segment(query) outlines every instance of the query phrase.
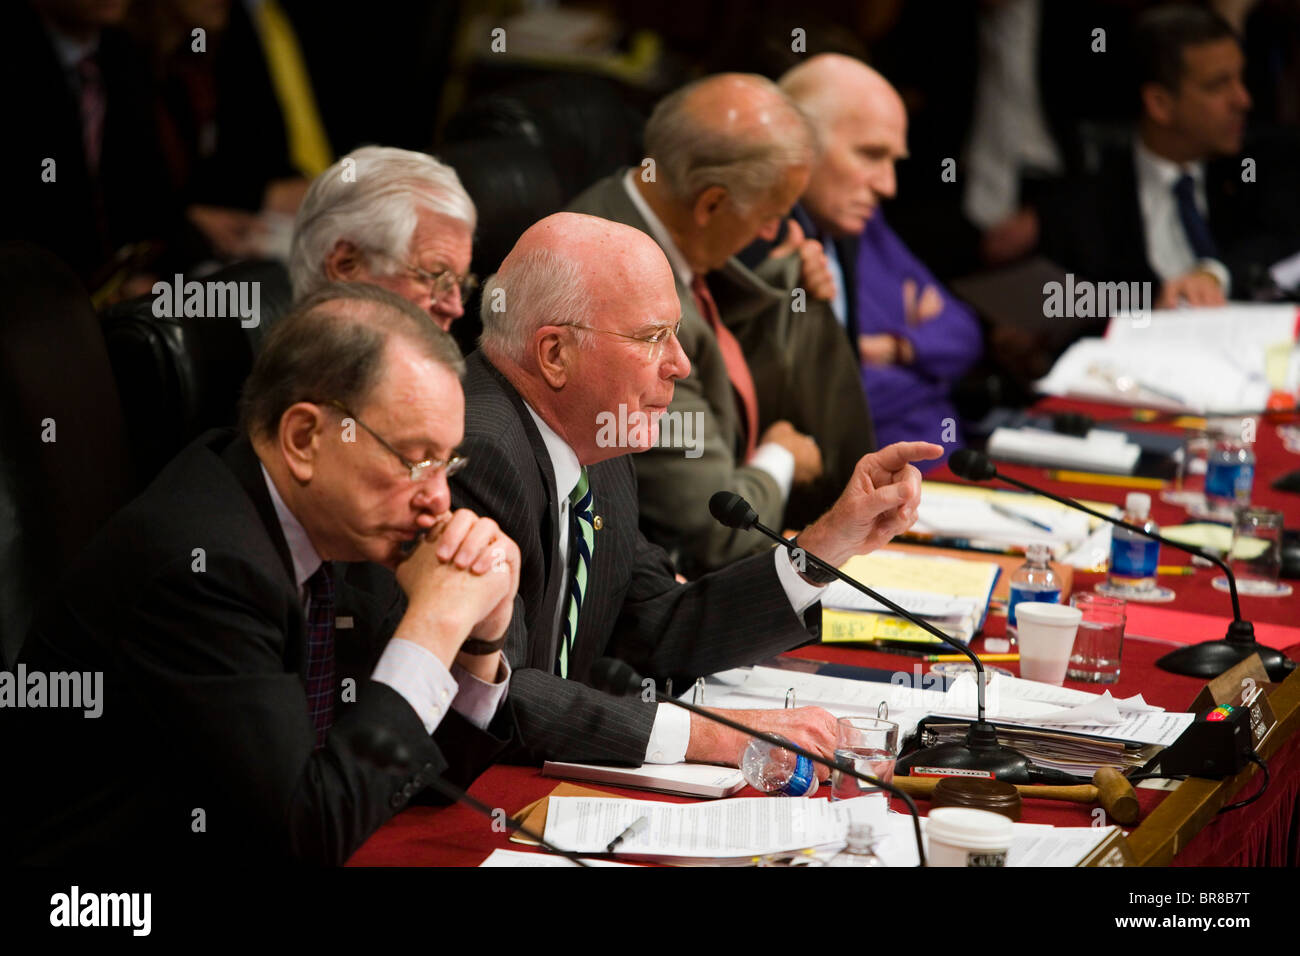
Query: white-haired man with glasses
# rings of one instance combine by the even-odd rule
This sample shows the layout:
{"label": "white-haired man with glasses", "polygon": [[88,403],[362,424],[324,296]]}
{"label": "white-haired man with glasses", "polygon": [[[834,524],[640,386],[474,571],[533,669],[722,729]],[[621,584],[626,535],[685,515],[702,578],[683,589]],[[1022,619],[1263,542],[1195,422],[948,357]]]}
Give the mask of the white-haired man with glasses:
{"label": "white-haired man with glasses", "polygon": [[390,147],[366,146],[352,151],[315,178],[296,215],[289,268],[294,294],[299,298],[332,281],[366,282],[389,289],[429,313],[435,323],[446,332],[463,313],[463,303],[477,287],[477,278],[469,271],[477,211],[453,169],[427,154]]}
{"label": "white-haired man with glasses", "polygon": [[[501,652],[518,582],[518,549],[491,519],[451,508],[447,476],[463,467],[463,362],[456,344],[412,304],[376,286],[348,282],[320,287],[272,329],[245,387],[241,429],[210,431],[185,450],[91,542],[56,599],[38,617],[19,659],[28,672],[102,672],[101,713],[86,721],[80,711],[0,709],[10,756],[25,769],[0,794],[15,835],[2,852],[35,863],[133,861],[255,863],[260,861],[341,864],[381,824],[442,775],[466,785],[515,735],[507,691],[511,672]],[[76,782],[52,787],[71,760],[77,764]]]}
{"label": "white-haired man with glasses", "polygon": [[[465,452],[468,462],[452,481],[453,504],[493,518],[520,547],[520,583],[505,641],[523,758],[638,763],[710,762],[736,765],[746,737],[647,700],[614,697],[584,685],[595,659],[619,657],[644,674],[676,681],[754,662],[816,639],[820,624],[819,583],[803,577],[783,550],[758,553],[684,585],[676,581],[667,554],[641,533],[635,456],[655,444],[676,387],[693,367],[677,338],[683,311],[669,261],[654,240],[639,229],[591,216],[561,212],[527,229],[485,288],[481,348],[467,359]],[[921,474],[909,462],[938,456],[942,449],[926,443],[900,443],[864,457],[831,511],[799,536],[809,550],[836,564],[881,545],[915,521]],[[818,707],[731,712],[735,719],[778,733],[829,757],[835,746],[835,718]],[[611,412],[648,425],[611,441],[601,425]],[[708,507],[683,489],[667,488],[681,513]]]}

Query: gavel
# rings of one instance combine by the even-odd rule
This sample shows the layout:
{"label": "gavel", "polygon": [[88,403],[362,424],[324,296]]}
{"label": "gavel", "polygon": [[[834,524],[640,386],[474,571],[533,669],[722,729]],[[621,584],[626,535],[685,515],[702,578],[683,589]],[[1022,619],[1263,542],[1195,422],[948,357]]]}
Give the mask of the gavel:
{"label": "gavel", "polygon": [[[1071,785],[1014,785],[1022,797],[1056,800],[1084,804],[1098,803],[1117,823],[1128,825],[1137,822],[1140,812],[1139,804],[1132,784],[1114,767],[1101,767],[1093,776],[1091,784]],[[896,776],[893,780],[895,786],[913,796],[930,797],[943,777]]]}

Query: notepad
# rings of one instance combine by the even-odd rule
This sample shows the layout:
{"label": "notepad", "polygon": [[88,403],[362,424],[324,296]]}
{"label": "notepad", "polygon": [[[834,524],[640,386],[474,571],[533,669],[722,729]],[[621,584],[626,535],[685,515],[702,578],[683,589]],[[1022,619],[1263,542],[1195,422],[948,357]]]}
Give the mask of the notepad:
{"label": "notepad", "polygon": [[[841,570],[912,613],[930,622],[961,642],[968,642],[982,625],[1001,569],[996,561],[925,556],[885,548],[869,554],[852,557]],[[938,638],[840,580],[828,585],[822,595],[823,615],[823,643],[853,643],[889,641],[936,644],[942,643]]]}

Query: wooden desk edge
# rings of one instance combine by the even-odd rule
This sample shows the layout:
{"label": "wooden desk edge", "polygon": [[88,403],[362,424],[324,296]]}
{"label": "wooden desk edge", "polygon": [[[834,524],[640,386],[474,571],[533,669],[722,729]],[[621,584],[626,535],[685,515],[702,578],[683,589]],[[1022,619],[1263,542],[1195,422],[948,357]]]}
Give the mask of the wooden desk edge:
{"label": "wooden desk edge", "polygon": [[[1256,775],[1258,768],[1252,763],[1234,777],[1221,780],[1190,778],[1158,805],[1136,829],[1129,834],[1127,840],[1139,866],[1166,866],[1212,820],[1221,807],[1229,803]],[[1260,757],[1266,761],[1287,742],[1300,724],[1300,670],[1296,670],[1268,698],[1278,721],[1260,746]]]}

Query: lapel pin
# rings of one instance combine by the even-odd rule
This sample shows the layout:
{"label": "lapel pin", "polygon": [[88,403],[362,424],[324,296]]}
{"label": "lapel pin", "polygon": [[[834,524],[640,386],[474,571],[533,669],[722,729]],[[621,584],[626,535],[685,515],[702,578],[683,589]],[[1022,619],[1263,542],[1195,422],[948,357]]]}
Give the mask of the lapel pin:
{"label": "lapel pin", "polygon": [[593,526],[594,530],[598,531],[603,528],[603,518],[599,515],[595,515],[593,521]]}

